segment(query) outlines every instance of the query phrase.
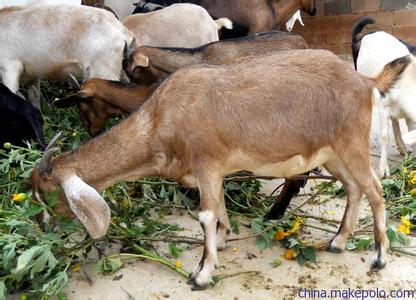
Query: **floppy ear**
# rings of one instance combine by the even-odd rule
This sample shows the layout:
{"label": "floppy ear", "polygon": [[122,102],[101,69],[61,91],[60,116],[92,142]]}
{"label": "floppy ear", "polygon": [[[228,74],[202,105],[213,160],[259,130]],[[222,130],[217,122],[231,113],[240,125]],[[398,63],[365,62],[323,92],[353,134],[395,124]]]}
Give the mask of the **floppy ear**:
{"label": "floppy ear", "polygon": [[54,105],[59,108],[65,108],[76,105],[89,99],[91,97],[84,92],[80,91],[67,97],[62,99],[58,99],[52,102],[53,104]]}
{"label": "floppy ear", "polygon": [[111,214],[109,206],[107,204],[97,191],[83,181],[77,175],[73,175],[63,181],[62,186],[71,209],[83,224],[92,238],[97,239],[105,235],[108,229],[110,222]]}
{"label": "floppy ear", "polygon": [[134,56],[132,64],[130,68],[132,68],[129,70],[133,71],[136,67],[140,66],[143,67],[148,67],[149,65],[149,58],[146,56],[142,54],[138,54]]}

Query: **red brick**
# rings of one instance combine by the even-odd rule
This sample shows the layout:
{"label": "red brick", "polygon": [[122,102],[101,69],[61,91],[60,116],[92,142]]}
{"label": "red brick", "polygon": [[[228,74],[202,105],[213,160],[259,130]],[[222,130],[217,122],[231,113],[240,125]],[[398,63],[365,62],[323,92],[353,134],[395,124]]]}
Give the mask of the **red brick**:
{"label": "red brick", "polygon": [[376,20],[376,27],[392,27],[394,22],[394,16],[392,12],[378,12],[370,15]]}
{"label": "red brick", "polygon": [[402,39],[407,40],[414,39],[415,37],[416,30],[416,26],[408,26],[404,27],[394,27],[392,30],[392,34]]}
{"label": "red brick", "polygon": [[395,26],[416,26],[416,9],[413,9],[409,10],[402,10],[393,12],[394,19],[393,24]]}
{"label": "red brick", "polygon": [[379,0],[351,0],[351,9],[353,13],[357,13],[372,12],[378,11],[380,6]]}
{"label": "red brick", "polygon": [[312,31],[315,32],[322,32],[333,31],[337,29],[337,18],[336,16],[333,16],[329,17],[321,17],[314,19],[314,21],[312,23]]}
{"label": "red brick", "polygon": [[359,16],[355,15],[350,15],[346,16],[338,16],[337,21],[337,26],[339,31],[346,31],[351,32],[352,27],[354,23],[358,20]]}
{"label": "red brick", "polygon": [[326,38],[326,44],[331,45],[335,44],[339,44],[351,42],[351,33],[349,32],[344,32],[339,31],[335,32],[328,32],[325,34]]}

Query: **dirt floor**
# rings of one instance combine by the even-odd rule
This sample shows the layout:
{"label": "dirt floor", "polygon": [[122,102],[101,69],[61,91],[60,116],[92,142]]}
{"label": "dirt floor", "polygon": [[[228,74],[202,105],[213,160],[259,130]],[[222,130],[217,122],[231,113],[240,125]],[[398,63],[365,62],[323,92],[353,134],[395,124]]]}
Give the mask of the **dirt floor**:
{"label": "dirt floor", "polygon": [[[260,253],[255,244],[254,239],[230,243],[227,249],[219,253],[219,267],[215,274],[228,274],[244,271],[260,271],[256,274],[246,274],[222,280],[214,287],[204,291],[192,292],[186,281],[174,272],[159,264],[147,261],[136,261],[127,263],[113,275],[94,275],[93,265],[85,267],[86,272],[91,276],[93,283],[89,284],[82,272],[72,273],[68,287],[64,290],[69,299],[129,299],[296,299],[306,298],[304,289],[326,290],[335,289],[357,289],[385,291],[404,289],[410,290],[416,288],[416,259],[412,257],[389,254],[389,262],[385,269],[377,273],[369,272],[373,253],[370,251],[348,252],[337,254],[321,251],[317,252],[317,265],[300,266],[294,261],[283,260],[283,249],[276,243],[272,248]],[[346,199],[336,199],[325,203],[316,203],[308,205],[305,209],[311,214],[341,221]],[[179,224],[185,229],[184,235],[203,237],[199,224],[188,215],[178,213],[165,218],[171,222]],[[180,258],[186,270],[191,271],[199,261],[203,250],[201,246],[193,246],[189,251],[185,251]],[[303,238],[312,242],[329,240],[332,236],[319,230],[313,230],[301,233]],[[391,145],[390,150],[391,166],[401,159],[395,147]],[[271,191],[280,181],[268,182],[263,188],[266,193]],[[379,154],[376,136],[373,132],[372,139],[372,153]],[[361,216],[366,216],[369,212],[367,202],[363,201],[361,209]],[[168,255],[167,244],[159,244],[159,252]],[[277,258],[282,261],[282,265],[274,269],[272,262]],[[294,204],[301,204],[305,199],[305,195],[294,199]],[[249,230],[241,226],[240,236],[248,234]],[[372,156],[375,169],[378,161],[377,156]],[[326,225],[327,229],[336,230],[336,228]],[[410,245],[416,247],[416,238]],[[376,117],[373,123],[377,123]]]}

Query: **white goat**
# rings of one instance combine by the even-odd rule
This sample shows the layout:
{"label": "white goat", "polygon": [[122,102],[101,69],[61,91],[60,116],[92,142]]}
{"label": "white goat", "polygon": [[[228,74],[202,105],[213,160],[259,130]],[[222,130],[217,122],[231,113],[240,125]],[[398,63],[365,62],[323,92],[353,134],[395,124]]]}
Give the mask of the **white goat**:
{"label": "white goat", "polygon": [[85,70],[89,67],[91,76],[110,80],[119,80],[122,68],[123,50],[125,46],[133,44],[134,35],[125,28],[111,13],[101,9],[84,6],[59,4],[60,5],[37,5],[26,7],[11,7],[0,10],[0,38],[2,42],[0,46],[0,72],[3,82],[12,92],[16,93],[21,79],[25,81],[38,78],[57,80],[67,80],[69,72],[79,78],[83,77]]}
{"label": "white goat", "polygon": [[122,0],[124,1],[116,0],[105,0],[103,5],[105,5],[112,9],[116,14],[120,20],[122,20],[128,16],[132,14],[136,6],[133,3],[137,2],[137,0]]}
{"label": "white goat", "polygon": [[3,7],[18,6],[26,6],[44,4],[66,4],[81,5],[81,0],[0,0],[0,9],[5,8]]}
{"label": "white goat", "polygon": [[147,46],[168,47],[180,47],[193,48],[219,40],[218,31],[223,27],[228,29],[232,29],[232,22],[226,18],[222,18],[214,21],[208,13],[203,7],[191,4],[175,4],[160,10],[143,14],[136,14],[129,16],[123,20],[123,24],[134,33],[139,44]]}
{"label": "white goat", "polygon": [[297,10],[295,14],[286,22],[285,26],[287,31],[290,32],[291,32],[297,20],[303,27],[304,25],[303,21],[302,19],[300,10]]}
{"label": "white goat", "polygon": [[[400,57],[411,56],[411,62],[399,80],[394,84],[394,88],[387,94],[376,97],[375,104],[378,108],[379,116],[381,154],[379,166],[379,175],[382,177],[389,176],[390,172],[388,164],[387,151],[389,140],[389,121],[391,118],[395,140],[401,154],[404,154],[407,150],[401,134],[398,120],[404,118],[410,130],[415,129],[416,115],[416,105],[414,105],[414,99],[416,99],[416,62],[406,46],[399,40],[386,32],[380,31],[373,32],[359,37],[360,32],[353,29],[353,48],[359,49],[356,65],[358,73],[370,77],[374,77],[381,72],[385,65]],[[373,19],[365,18],[359,21],[353,28],[361,27],[360,31],[365,23],[370,24]],[[407,134],[407,142],[412,142],[412,138]],[[358,46],[354,44],[360,43]]]}

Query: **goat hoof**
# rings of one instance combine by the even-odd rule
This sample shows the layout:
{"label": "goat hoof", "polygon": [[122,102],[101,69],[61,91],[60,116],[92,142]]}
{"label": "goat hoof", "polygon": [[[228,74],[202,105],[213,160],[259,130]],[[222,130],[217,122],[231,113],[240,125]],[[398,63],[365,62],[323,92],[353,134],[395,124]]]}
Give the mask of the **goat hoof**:
{"label": "goat hoof", "polygon": [[386,265],[386,261],[385,261],[382,259],[376,258],[378,259],[373,260],[371,267],[372,268],[370,269],[375,271],[383,269]]}
{"label": "goat hoof", "polygon": [[209,286],[207,285],[200,285],[195,282],[194,283],[191,288],[192,291],[199,291],[204,290]]}
{"label": "goat hoof", "polygon": [[284,213],[274,211],[270,210],[272,211],[268,211],[270,212],[266,214],[265,219],[270,220],[277,220],[281,219],[284,215]]}
{"label": "goat hoof", "polygon": [[329,252],[336,253],[341,253],[345,250],[331,245],[327,248],[328,253]]}
{"label": "goat hoof", "polygon": [[195,276],[191,273],[189,276],[189,277],[186,283],[188,285],[194,285]]}
{"label": "goat hoof", "polygon": [[208,286],[207,284],[203,285],[201,285],[196,282],[196,278],[191,278],[187,281],[190,282],[192,286],[191,289],[192,291],[196,291],[205,290]]}

